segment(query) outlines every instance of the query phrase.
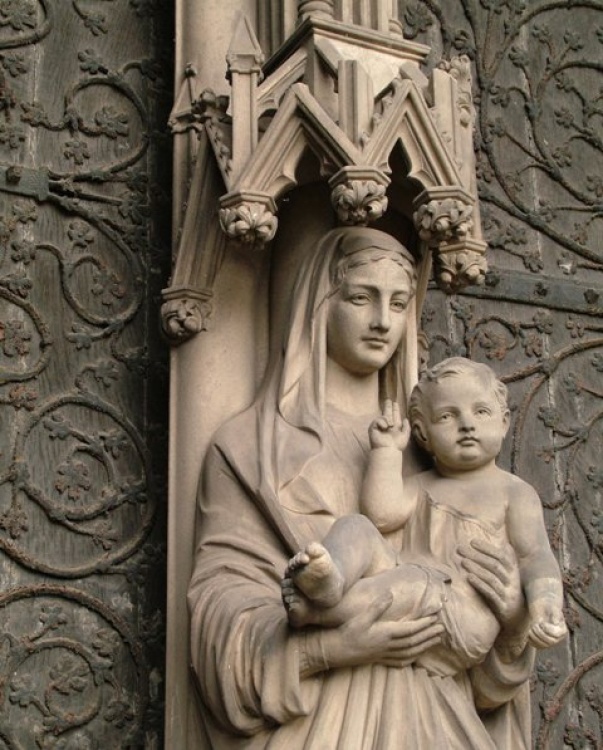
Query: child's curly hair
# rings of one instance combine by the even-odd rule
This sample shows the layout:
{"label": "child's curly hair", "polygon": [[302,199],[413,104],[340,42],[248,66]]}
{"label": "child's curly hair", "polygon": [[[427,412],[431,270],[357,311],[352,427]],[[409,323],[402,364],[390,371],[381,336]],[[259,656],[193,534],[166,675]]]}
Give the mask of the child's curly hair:
{"label": "child's curly hair", "polygon": [[485,387],[492,388],[503,413],[508,410],[508,391],[506,385],[499,379],[491,368],[484,364],[478,363],[462,357],[453,357],[444,360],[425,371],[411,393],[408,408],[408,417],[412,426],[424,418],[423,408],[426,391],[431,384],[438,383],[442,378],[467,374],[477,377]]}

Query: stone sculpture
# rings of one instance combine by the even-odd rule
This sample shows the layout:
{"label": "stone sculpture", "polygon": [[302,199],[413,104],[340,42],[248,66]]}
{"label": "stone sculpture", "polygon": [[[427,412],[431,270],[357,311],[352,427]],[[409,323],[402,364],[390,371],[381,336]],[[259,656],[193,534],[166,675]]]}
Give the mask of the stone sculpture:
{"label": "stone sculpture", "polygon": [[[559,568],[551,550],[545,528],[540,500],[531,486],[497,467],[495,462],[509,425],[506,387],[487,366],[461,358],[451,358],[427,371],[410,396],[409,415],[417,442],[434,457],[435,467],[407,480],[402,478],[402,456],[410,437],[410,424],[400,418],[399,405],[387,400],[383,416],[369,427],[371,450],[359,506],[366,515],[344,517],[334,523],[323,543],[314,542],[291,559],[283,583],[283,595],[291,625],[338,626],[369,603],[380,585],[384,593],[391,591],[393,601],[386,615],[394,620],[438,612],[445,627],[447,647],[479,659],[487,654],[499,632],[499,623],[480,593],[481,582],[471,574],[472,564],[462,558],[467,546],[486,549],[486,545],[509,541],[517,554],[522,585],[530,615],[527,628],[514,647],[518,654],[529,641],[539,649],[554,645],[567,634],[563,614],[563,592]],[[398,553],[378,532],[393,532],[404,527],[402,551]],[[416,663],[430,665],[422,655]]]}
{"label": "stone sculpture", "polygon": [[[395,750],[463,749],[529,750],[530,744],[528,685],[534,650],[525,640],[528,629],[537,642],[536,622],[525,604],[521,581],[539,580],[537,574],[526,575],[505,535],[463,546],[463,566],[470,574],[461,596],[478,598],[466,588],[473,586],[486,603],[494,625],[485,636],[473,629],[468,644],[452,637],[441,621],[442,599],[450,585],[446,578],[463,574],[417,557],[382,575],[409,576],[422,583],[425,596],[408,608],[404,620],[391,616],[392,596],[388,586],[374,585],[380,576],[357,581],[368,588],[364,608],[353,607],[330,627],[291,628],[281,600],[281,577],[293,552],[327,536],[341,519],[360,512],[369,451],[369,428],[390,398],[405,417],[414,376],[409,349],[416,327],[408,325],[415,287],[415,263],[411,254],[390,235],[373,229],[347,228],[329,231],[307,255],[297,278],[283,347],[275,347],[263,385],[252,406],[219,429],[207,454],[199,494],[200,534],[189,595],[192,629],[192,658],[204,707],[206,729],[212,748],[330,748]],[[416,480],[417,464],[403,436],[405,487],[395,485],[396,504]],[[426,488],[437,500],[447,479],[435,478]],[[392,550],[401,551],[399,530],[386,534]],[[389,438],[390,426],[372,429]],[[379,492],[368,502],[379,510]],[[497,437],[507,417],[499,415]],[[460,601],[460,623],[468,615]],[[394,405],[387,407],[394,428]],[[479,493],[466,494],[474,504]],[[462,446],[463,455],[475,448]]]}
{"label": "stone sculpture", "polygon": [[[464,56],[434,68],[430,48],[402,35],[401,6],[396,2],[288,0],[223,0],[219,3],[180,1],[178,7],[176,68],[180,73],[170,122],[174,135],[174,264],[169,286],[163,291],[162,328],[172,346],[169,531],[166,696],[166,743],[175,747],[210,747],[201,730],[194,687],[189,672],[187,585],[192,573],[195,529],[195,493],[201,466],[216,428],[252,402],[269,359],[268,351],[280,342],[290,285],[309,248],[336,222],[349,226],[376,224],[404,240],[419,261],[418,299],[423,300],[430,272],[440,288],[450,291],[485,282],[487,263],[476,183],[470,60]],[[416,376],[416,324],[411,322],[410,349],[403,357],[410,381]],[[289,539],[287,556],[308,543],[310,536]]]}

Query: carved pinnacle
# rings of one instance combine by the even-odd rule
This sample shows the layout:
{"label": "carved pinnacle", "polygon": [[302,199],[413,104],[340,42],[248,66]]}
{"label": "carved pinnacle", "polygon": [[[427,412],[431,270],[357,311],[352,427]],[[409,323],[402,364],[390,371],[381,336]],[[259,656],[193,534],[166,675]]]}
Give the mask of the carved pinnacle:
{"label": "carved pinnacle", "polygon": [[257,87],[260,77],[263,54],[247,16],[240,15],[227,56],[229,78],[232,91],[232,173],[237,176],[258,144]]}

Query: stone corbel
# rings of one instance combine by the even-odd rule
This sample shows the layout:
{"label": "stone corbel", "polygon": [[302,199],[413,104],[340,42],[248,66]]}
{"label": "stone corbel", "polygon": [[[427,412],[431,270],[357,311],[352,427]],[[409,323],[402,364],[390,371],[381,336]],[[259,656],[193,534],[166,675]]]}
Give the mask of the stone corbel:
{"label": "stone corbel", "polygon": [[273,239],[276,233],[278,222],[276,215],[276,204],[272,197],[262,193],[250,191],[240,191],[224,195],[220,200],[221,207],[219,214],[220,224],[227,237],[254,248],[260,248]]}
{"label": "stone corbel", "polygon": [[[470,233],[473,227],[473,202],[460,195],[461,191],[459,189],[456,196],[433,198],[426,191],[419,196],[415,204],[417,208],[413,217],[415,225],[421,239],[425,241],[429,247],[436,248],[443,244],[464,240]],[[453,192],[446,189],[446,193]]]}
{"label": "stone corbel", "polygon": [[449,243],[441,245],[432,252],[434,273],[435,278],[439,286],[446,292],[454,292],[467,286],[483,284],[488,268],[485,255],[487,246],[485,242],[471,238],[467,238],[459,243]]}
{"label": "stone corbel", "polygon": [[387,209],[388,201],[385,191],[391,180],[380,170],[360,167],[343,167],[328,181],[331,188],[331,201],[339,221],[345,225],[365,226],[383,216]]}
{"label": "stone corbel", "polygon": [[415,202],[414,222],[419,236],[431,250],[434,264],[434,275],[439,286],[446,292],[456,291],[466,286],[483,283],[487,269],[487,265],[485,257],[486,243],[472,236],[474,228],[473,216],[474,208],[474,201],[471,195],[460,188],[436,188],[420,194]]}
{"label": "stone corbel", "polygon": [[164,302],[161,308],[161,321],[163,333],[172,345],[177,345],[185,342],[200,332],[208,329],[213,310],[211,302],[212,294],[211,290],[196,290],[188,288],[171,288],[163,292]]}

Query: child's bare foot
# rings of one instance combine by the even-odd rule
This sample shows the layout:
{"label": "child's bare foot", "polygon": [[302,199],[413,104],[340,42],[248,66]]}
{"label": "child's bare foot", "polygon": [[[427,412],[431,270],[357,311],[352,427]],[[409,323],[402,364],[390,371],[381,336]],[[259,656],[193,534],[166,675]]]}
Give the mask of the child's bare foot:
{"label": "child's bare foot", "polygon": [[312,542],[305,550],[298,553],[290,560],[284,578],[290,578],[298,589],[315,605],[321,607],[331,607],[338,603],[343,595],[344,581],[343,577],[326,548],[318,542]]}
{"label": "child's bare foot", "polygon": [[319,617],[320,613],[309,600],[296,586],[290,577],[284,577],[281,582],[281,591],[283,603],[285,607],[290,625],[295,628],[301,628],[306,626],[320,624],[316,621],[321,618]]}

